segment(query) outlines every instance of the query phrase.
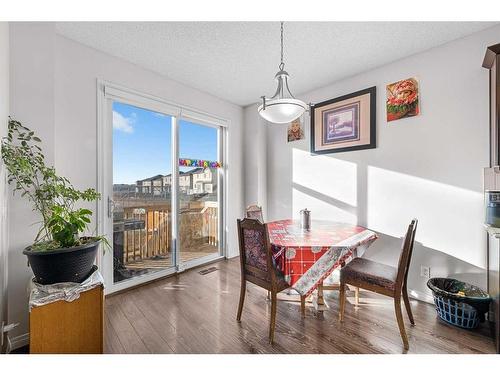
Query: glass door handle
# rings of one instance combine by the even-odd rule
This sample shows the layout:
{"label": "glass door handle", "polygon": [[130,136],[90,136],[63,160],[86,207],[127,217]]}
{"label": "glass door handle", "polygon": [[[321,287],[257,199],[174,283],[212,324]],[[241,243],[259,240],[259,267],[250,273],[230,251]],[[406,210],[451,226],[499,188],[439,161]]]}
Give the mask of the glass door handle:
{"label": "glass door handle", "polygon": [[108,196],[107,205],[107,214],[108,218],[111,218],[114,211],[115,205],[114,200],[109,197]]}

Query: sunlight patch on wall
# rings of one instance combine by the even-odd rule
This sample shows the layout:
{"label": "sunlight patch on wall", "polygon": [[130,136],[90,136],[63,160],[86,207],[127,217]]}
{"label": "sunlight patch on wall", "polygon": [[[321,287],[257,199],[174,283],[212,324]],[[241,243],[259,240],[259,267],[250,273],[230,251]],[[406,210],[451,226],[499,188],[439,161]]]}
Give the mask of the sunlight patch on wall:
{"label": "sunlight patch on wall", "polygon": [[354,163],[334,158],[329,156],[317,155],[312,155],[306,151],[295,148],[293,150],[293,183],[300,185],[319,193],[351,206],[357,206],[357,165]]}
{"label": "sunlight patch on wall", "polygon": [[367,188],[367,223],[369,228],[394,237],[400,237],[404,232],[405,228],[413,217],[419,218],[419,223],[416,240],[425,246],[450,255],[479,267],[485,267],[484,251],[485,241],[485,234],[483,226],[483,197],[482,193],[383,169],[369,166],[367,170],[368,181]]}
{"label": "sunlight patch on wall", "polygon": [[324,200],[317,198],[312,194],[301,191],[294,186],[292,194],[293,208],[293,219],[299,219],[299,211],[305,208],[309,209],[313,220],[322,220],[335,221],[356,224],[357,220],[357,215],[354,208],[353,212],[337,206],[334,204],[329,203]]}

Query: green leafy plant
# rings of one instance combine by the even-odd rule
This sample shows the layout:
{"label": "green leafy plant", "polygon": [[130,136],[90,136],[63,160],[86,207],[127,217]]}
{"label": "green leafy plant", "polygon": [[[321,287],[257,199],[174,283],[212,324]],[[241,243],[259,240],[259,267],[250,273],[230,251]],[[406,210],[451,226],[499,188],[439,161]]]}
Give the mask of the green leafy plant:
{"label": "green leafy plant", "polygon": [[1,156],[8,172],[8,183],[13,185],[14,194],[18,192],[33,204],[33,210],[39,212],[42,218],[41,225],[33,244],[32,249],[38,251],[77,246],[91,241],[102,240],[107,244],[106,238],[100,237],[80,237],[79,234],[87,230],[91,221],[92,211],[87,209],[74,207],[78,201],[85,201],[89,202],[98,200],[101,196],[93,188],[82,191],[75,189],[68,179],[57,175],[55,168],[46,165],[44,154],[40,145],[41,141],[34,132],[17,121],[9,117],[8,132],[7,136],[1,139]]}

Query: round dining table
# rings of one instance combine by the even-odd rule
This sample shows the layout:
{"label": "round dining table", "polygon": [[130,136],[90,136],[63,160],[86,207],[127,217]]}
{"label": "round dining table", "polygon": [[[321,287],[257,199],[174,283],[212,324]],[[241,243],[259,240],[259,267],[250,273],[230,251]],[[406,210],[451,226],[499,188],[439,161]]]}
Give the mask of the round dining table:
{"label": "round dining table", "polygon": [[328,308],[323,298],[323,289],[335,289],[339,286],[328,287],[323,285],[324,280],[337,268],[343,266],[352,258],[357,256],[360,249],[365,249],[373,243],[378,237],[376,233],[361,226],[353,224],[325,221],[313,220],[309,230],[303,230],[298,220],[287,219],[267,223],[269,238],[271,244],[275,266],[282,274],[287,283],[302,296],[308,296],[317,289],[318,293],[314,306],[320,311]]}

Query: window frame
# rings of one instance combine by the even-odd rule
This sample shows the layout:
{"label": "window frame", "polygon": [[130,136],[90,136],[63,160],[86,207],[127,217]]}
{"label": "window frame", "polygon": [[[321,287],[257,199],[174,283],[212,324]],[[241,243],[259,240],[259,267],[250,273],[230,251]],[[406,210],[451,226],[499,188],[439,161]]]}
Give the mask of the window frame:
{"label": "window frame", "polygon": [[112,236],[112,212],[110,217],[112,202],[112,177],[109,184],[110,178],[113,174],[112,159],[113,138],[112,133],[112,103],[115,101],[164,114],[172,117],[172,163],[171,167],[172,181],[172,211],[177,220],[172,220],[172,247],[174,254],[173,259],[174,269],[168,269],[141,276],[138,281],[134,278],[117,283],[113,282],[112,262],[104,255],[105,247],[101,246],[96,263],[102,269],[106,288],[106,294],[111,293],[146,282],[194,267],[215,259],[187,262],[182,264],[178,258],[179,250],[177,241],[179,226],[179,217],[178,213],[180,182],[182,176],[179,173],[179,125],[182,120],[217,129],[218,144],[217,157],[222,163],[218,177],[218,184],[223,189],[218,189],[219,215],[219,226],[220,252],[216,258],[227,258],[227,233],[226,229],[227,209],[227,171],[226,162],[227,158],[228,120],[190,107],[171,102],[162,98],[132,89],[101,79],[97,79],[97,191],[102,195],[97,205],[97,231],[98,235]]}

